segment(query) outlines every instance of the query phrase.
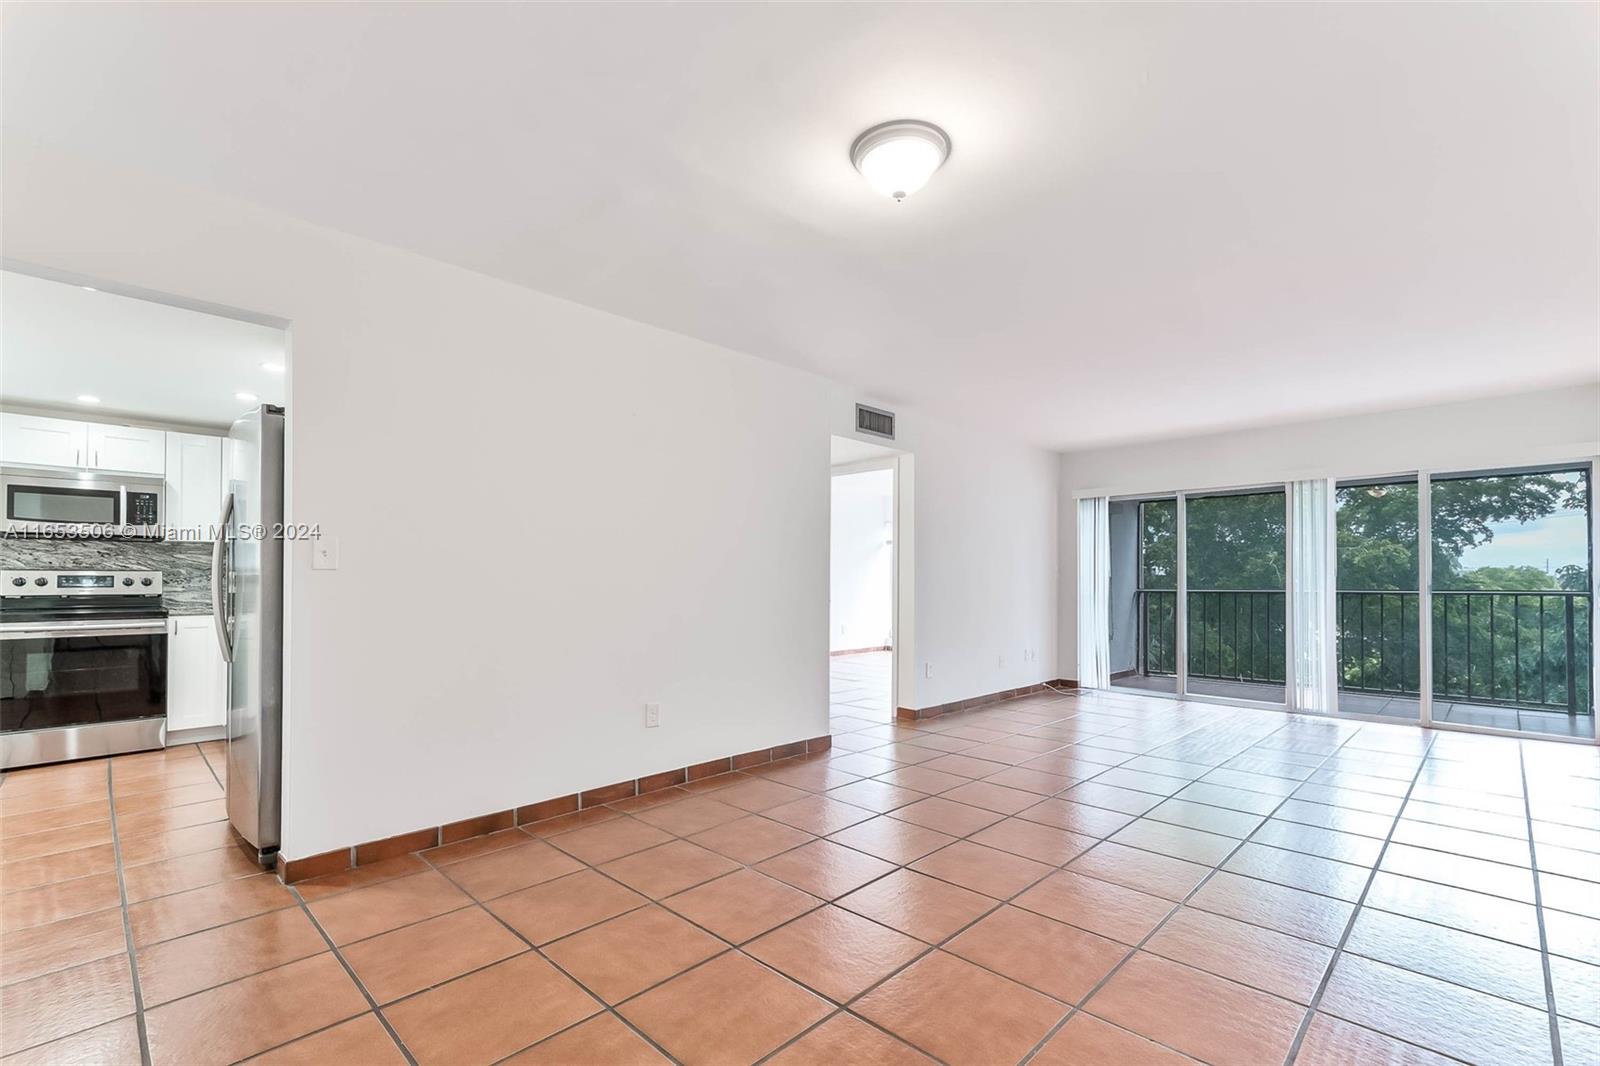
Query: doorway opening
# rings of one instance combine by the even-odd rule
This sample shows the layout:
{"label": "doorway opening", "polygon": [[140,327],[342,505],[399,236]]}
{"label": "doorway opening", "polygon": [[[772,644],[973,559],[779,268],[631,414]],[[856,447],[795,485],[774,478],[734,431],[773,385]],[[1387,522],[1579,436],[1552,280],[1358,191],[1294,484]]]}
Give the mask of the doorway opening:
{"label": "doorway opening", "polygon": [[895,675],[897,596],[897,459],[894,450],[835,436],[831,482],[829,620],[830,715],[835,732],[850,729],[853,720],[871,723],[891,722],[895,716]]}
{"label": "doorway opening", "polygon": [[27,616],[29,626],[0,638],[0,769],[142,752],[140,767],[183,764],[194,796],[269,863],[281,840],[283,624],[286,538],[285,419],[290,352],[286,321],[92,278],[8,266],[0,274],[0,310],[7,372],[0,396],[0,492],[6,536],[0,539],[0,579],[6,615]]}

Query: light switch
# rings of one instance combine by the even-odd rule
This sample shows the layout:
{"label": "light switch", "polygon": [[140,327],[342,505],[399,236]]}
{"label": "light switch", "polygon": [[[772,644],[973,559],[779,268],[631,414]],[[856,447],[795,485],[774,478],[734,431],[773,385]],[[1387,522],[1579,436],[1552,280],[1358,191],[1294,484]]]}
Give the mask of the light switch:
{"label": "light switch", "polygon": [[339,566],[339,547],[337,538],[327,537],[321,537],[313,540],[312,568],[316,570],[337,570]]}

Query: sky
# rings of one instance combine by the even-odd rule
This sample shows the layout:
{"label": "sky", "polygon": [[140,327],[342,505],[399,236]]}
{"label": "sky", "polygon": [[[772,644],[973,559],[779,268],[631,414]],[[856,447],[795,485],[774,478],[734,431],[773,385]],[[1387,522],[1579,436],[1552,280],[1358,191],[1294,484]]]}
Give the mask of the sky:
{"label": "sky", "polygon": [[1493,538],[1484,544],[1466,551],[1461,559],[1463,570],[1485,567],[1533,566],[1553,573],[1563,565],[1572,564],[1587,566],[1588,560],[1588,541],[1585,517],[1582,511],[1563,511],[1528,523],[1511,521],[1492,524]]}

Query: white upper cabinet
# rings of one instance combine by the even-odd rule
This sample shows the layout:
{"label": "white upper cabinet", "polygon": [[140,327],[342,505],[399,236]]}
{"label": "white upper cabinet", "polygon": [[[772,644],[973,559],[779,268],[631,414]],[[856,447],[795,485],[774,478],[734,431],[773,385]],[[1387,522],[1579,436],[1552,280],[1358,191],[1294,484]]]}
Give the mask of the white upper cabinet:
{"label": "white upper cabinet", "polygon": [[88,424],[76,421],[10,413],[0,413],[0,463],[44,466],[77,467],[88,465]]}
{"label": "white upper cabinet", "polygon": [[85,465],[100,470],[159,475],[164,472],[166,453],[166,432],[136,427],[89,423],[87,437],[88,459]]}
{"label": "white upper cabinet", "polygon": [[220,515],[222,496],[222,470],[223,438],[189,433],[167,432],[166,437],[166,524],[181,529],[198,531],[194,539],[209,540]]}
{"label": "white upper cabinet", "polygon": [[12,413],[0,413],[0,463],[96,470],[159,476],[165,472],[167,433],[160,430]]}

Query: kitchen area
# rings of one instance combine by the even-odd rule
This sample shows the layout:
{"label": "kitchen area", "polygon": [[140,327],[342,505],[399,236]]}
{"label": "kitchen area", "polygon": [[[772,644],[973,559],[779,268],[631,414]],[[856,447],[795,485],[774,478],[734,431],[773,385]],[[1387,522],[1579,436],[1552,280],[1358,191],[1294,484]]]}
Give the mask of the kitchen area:
{"label": "kitchen area", "polygon": [[271,528],[283,519],[283,441],[288,335],[276,325],[9,270],[0,275],[0,504],[0,771],[225,741],[230,822],[266,862],[277,845],[283,539]]}

